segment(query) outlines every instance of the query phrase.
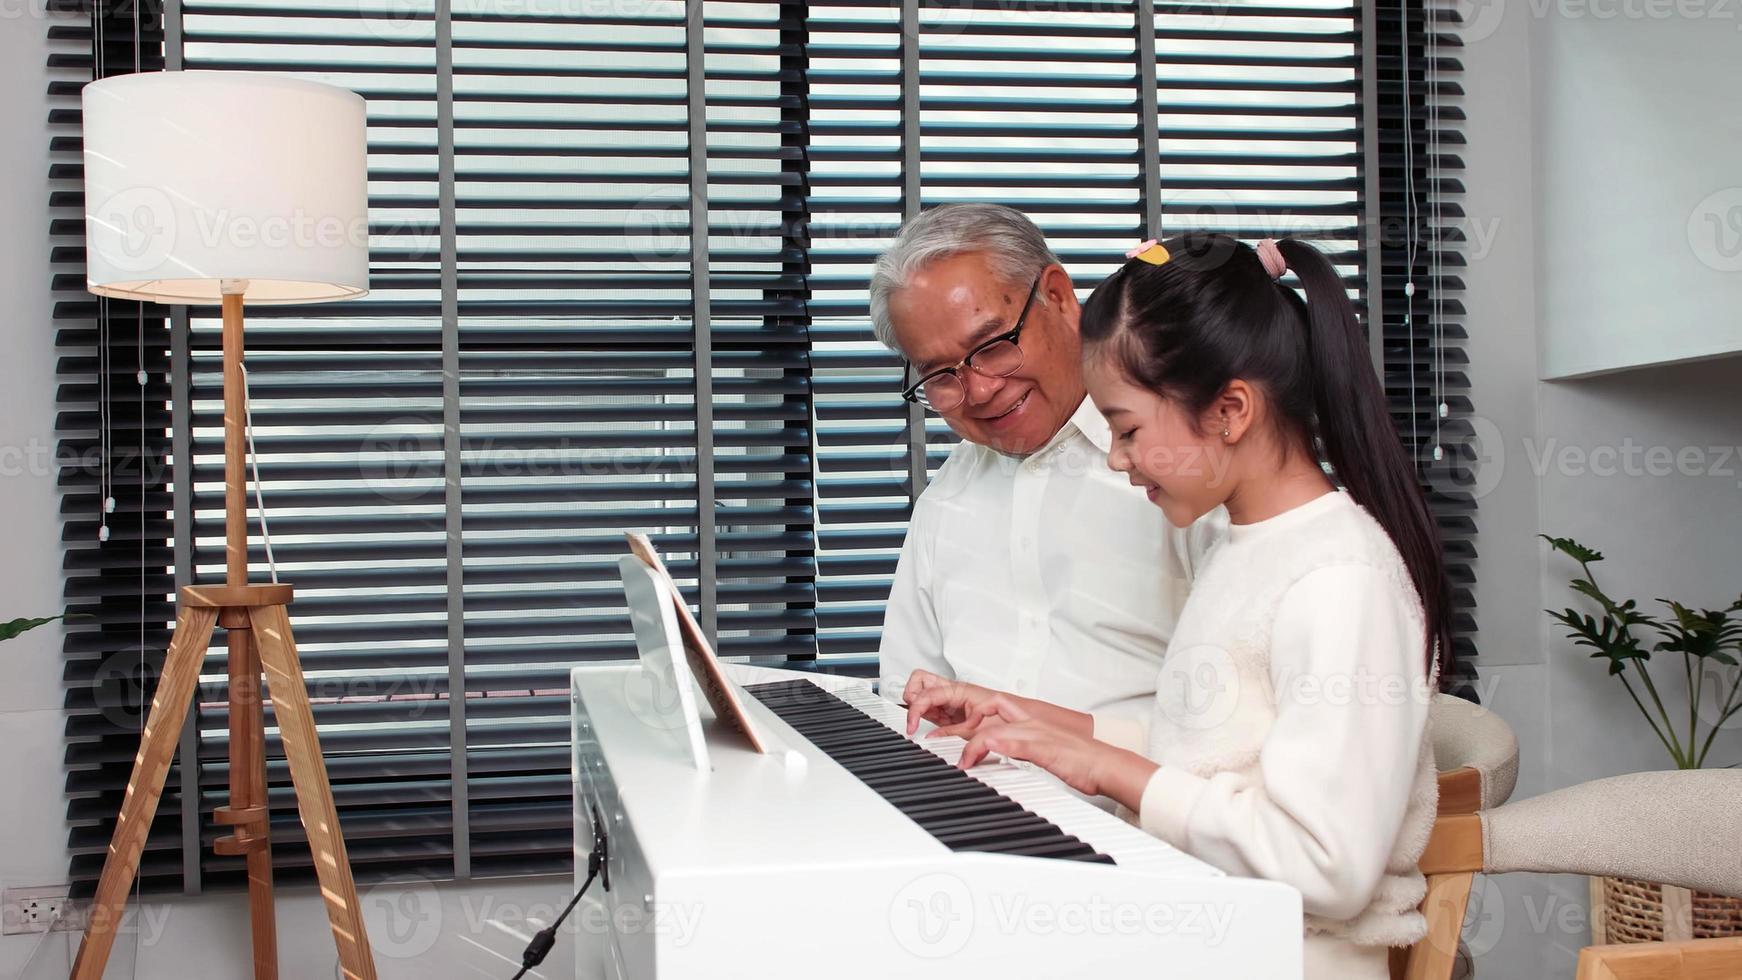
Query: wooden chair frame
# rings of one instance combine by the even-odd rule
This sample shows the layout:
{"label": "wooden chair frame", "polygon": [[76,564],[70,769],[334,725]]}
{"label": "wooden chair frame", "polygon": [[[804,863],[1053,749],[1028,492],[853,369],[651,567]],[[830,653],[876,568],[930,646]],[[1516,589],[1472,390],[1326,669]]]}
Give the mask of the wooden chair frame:
{"label": "wooden chair frame", "polygon": [[[1394,980],[1449,980],[1456,961],[1463,922],[1475,874],[1484,872],[1485,854],[1479,775],[1471,768],[1442,773],[1439,814],[1419,864],[1428,884],[1422,908],[1430,926],[1427,935],[1413,946],[1392,950],[1391,973]],[[1599,945],[1584,947],[1579,956],[1576,980],[1732,980],[1742,976],[1742,937],[1659,943]]]}
{"label": "wooden chair frame", "polygon": [[1482,803],[1481,774],[1470,766],[1440,774],[1438,816],[1419,865],[1427,881],[1427,892],[1421,907],[1428,922],[1428,934],[1412,946],[1392,949],[1391,976],[1396,980],[1449,980],[1455,965],[1464,920],[1475,875],[1483,869],[1483,839],[1479,811]]}
{"label": "wooden chair frame", "polygon": [[1742,976],[1742,936],[1675,942],[1601,945],[1585,947],[1579,955],[1576,980],[1728,980]]}

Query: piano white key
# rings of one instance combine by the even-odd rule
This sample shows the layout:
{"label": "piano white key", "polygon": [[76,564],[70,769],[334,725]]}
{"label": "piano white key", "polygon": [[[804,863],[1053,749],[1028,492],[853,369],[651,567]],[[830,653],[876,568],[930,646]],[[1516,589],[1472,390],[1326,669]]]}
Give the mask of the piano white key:
{"label": "piano white key", "polygon": [[[1107,855],[1123,866],[1181,875],[1222,875],[1221,871],[1181,851],[1103,810],[1085,804],[1084,799],[1044,772],[1006,761],[984,762],[967,771],[970,775]],[[834,692],[844,700],[897,732],[905,732],[906,711],[866,688]],[[955,736],[924,738],[931,726],[923,724],[914,741],[953,764],[959,762],[967,741]]]}

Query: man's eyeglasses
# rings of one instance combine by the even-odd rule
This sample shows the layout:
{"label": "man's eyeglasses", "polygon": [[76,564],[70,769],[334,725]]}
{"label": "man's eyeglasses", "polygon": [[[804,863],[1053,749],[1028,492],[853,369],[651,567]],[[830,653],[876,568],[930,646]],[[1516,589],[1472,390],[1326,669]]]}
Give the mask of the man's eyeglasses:
{"label": "man's eyeglasses", "polygon": [[1018,341],[1038,289],[1039,281],[1037,276],[1030,290],[1013,328],[979,345],[954,366],[939,369],[926,375],[902,392],[904,398],[939,413],[952,411],[966,400],[966,387],[961,374],[962,368],[969,368],[986,377],[1001,378],[1014,374],[1023,365],[1023,355]]}

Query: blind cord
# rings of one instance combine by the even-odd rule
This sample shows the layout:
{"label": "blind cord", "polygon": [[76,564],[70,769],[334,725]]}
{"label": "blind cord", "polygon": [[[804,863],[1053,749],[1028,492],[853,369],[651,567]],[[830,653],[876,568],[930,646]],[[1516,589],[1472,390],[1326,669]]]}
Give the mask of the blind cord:
{"label": "blind cord", "polygon": [[542,964],[555,944],[556,931],[572,911],[600,873],[603,862],[603,843],[598,842],[588,857],[588,875],[586,881],[575,894],[563,911],[549,926],[535,934],[523,953],[521,967],[512,980],[520,980],[532,969]]}
{"label": "blind cord", "polygon": [[270,538],[267,515],[258,468],[258,460],[252,424],[252,409],[248,381],[248,373],[245,365],[238,365],[243,387],[245,432],[249,462],[252,470],[254,491],[264,547],[269,568],[271,582],[277,585],[279,580]]}
{"label": "blind cord", "polygon": [[1412,461],[1419,471],[1421,452],[1418,428],[1418,410],[1416,386],[1414,321],[1415,269],[1418,241],[1416,223],[1419,218],[1414,179],[1414,115],[1412,102],[1410,53],[1411,44],[1408,0],[1399,3],[1400,26],[1403,137],[1405,166],[1405,199],[1404,212],[1406,228],[1405,309],[1403,319],[1405,352],[1409,381],[1410,433],[1410,453]]}

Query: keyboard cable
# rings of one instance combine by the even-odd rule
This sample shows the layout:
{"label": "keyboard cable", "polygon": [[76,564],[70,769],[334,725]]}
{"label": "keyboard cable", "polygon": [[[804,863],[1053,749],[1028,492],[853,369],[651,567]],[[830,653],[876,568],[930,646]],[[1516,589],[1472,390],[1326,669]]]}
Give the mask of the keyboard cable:
{"label": "keyboard cable", "polygon": [[588,877],[556,920],[533,937],[523,953],[521,967],[512,980],[520,980],[532,969],[542,964],[554,946],[557,930],[582,898],[599,874],[603,863],[603,843],[596,843],[588,859]]}

